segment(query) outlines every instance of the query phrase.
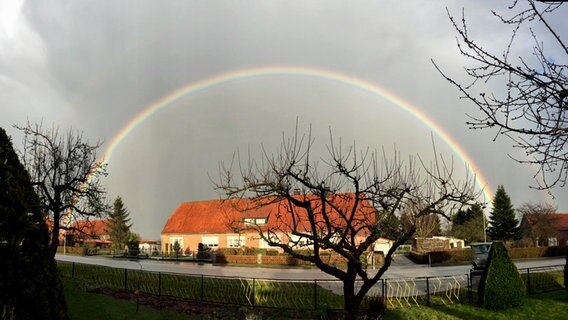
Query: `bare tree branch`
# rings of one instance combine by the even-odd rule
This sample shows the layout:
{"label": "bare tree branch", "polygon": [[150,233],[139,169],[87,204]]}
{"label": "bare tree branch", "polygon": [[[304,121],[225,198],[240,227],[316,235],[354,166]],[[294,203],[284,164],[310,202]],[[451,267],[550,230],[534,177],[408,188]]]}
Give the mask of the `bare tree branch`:
{"label": "bare tree branch", "polygon": [[[520,1],[516,0],[509,8],[513,14],[510,18],[493,11],[494,16],[506,26],[511,27],[511,35],[500,52],[491,51],[470,36],[464,12],[459,22],[448,10],[448,16],[453,27],[457,33],[457,46],[460,54],[473,62],[474,66],[465,68],[466,75],[471,79],[470,83],[462,83],[446,73],[432,60],[435,67],[444,78],[461,92],[462,98],[473,102],[479,109],[482,115],[469,115],[471,120],[467,122],[471,129],[497,129],[495,139],[501,134],[511,138],[514,146],[523,150],[526,157],[513,159],[521,163],[536,165],[540,168],[535,176],[535,189],[549,189],[558,186],[566,186],[568,170],[568,80],[566,73],[568,66],[564,64],[568,55],[568,48],[560,30],[555,30],[549,19],[554,16],[561,18],[567,13],[560,1],[540,1],[540,4],[533,0]],[[528,32],[534,41],[532,55],[516,56],[513,49],[521,32]],[[545,45],[539,38],[552,38],[545,50]],[[491,89],[487,86],[496,83],[499,89]],[[537,27],[544,31],[537,35]]]}
{"label": "bare tree branch", "polygon": [[[250,151],[247,160],[241,159],[237,152],[229,164],[220,163],[219,179],[213,184],[231,204],[247,204],[237,209],[245,215],[252,210],[264,209],[272,223],[240,225],[238,229],[247,228],[255,230],[268,245],[280,248],[293,257],[313,263],[323,271],[343,281],[346,312],[350,314],[356,311],[366,293],[380,278],[389,267],[395,249],[413,236],[416,230],[414,226],[398,234],[394,246],[386,255],[385,262],[376,275],[368,276],[362,257],[373,251],[374,242],[389,231],[377,217],[379,213],[400,216],[405,209],[413,208],[413,216],[417,218],[441,215],[448,217],[463,206],[472,203],[479,194],[474,192],[474,177],[468,176],[463,182],[454,181],[454,171],[441,159],[433,162],[431,169],[411,158],[405,163],[395,149],[394,156],[365,149],[361,152],[354,144],[346,148],[330,134],[330,142],[327,146],[328,158],[316,160],[312,150],[316,140],[310,134],[300,135],[297,129],[293,138],[283,137],[279,153],[271,154],[264,147],[259,158],[252,157]],[[347,270],[328,263],[322,255],[330,250],[347,260]],[[356,278],[363,281],[362,287],[356,290],[354,285]],[[230,225],[239,225],[240,219]],[[307,245],[311,250],[301,250]]]}
{"label": "bare tree branch", "polygon": [[106,175],[105,165],[96,159],[96,151],[101,146],[100,142],[92,145],[85,141],[81,133],[70,130],[61,135],[57,126],[45,130],[41,123],[32,124],[28,122],[26,126],[13,126],[24,133],[24,143],[21,158],[30,175],[32,183],[40,198],[42,209],[48,217],[52,224],[50,249],[54,255],[59,244],[60,230],[69,230],[73,228],[71,222],[75,220],[84,220],[90,217],[99,217],[106,212],[107,206],[104,199],[106,192],[100,183],[100,178]]}

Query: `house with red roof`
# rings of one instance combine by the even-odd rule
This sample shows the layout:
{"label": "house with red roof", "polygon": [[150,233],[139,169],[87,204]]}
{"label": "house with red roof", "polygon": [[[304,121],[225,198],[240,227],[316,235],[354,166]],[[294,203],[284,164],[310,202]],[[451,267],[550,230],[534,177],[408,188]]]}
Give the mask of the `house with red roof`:
{"label": "house with red roof", "polygon": [[[178,206],[167,221],[161,233],[162,251],[167,253],[172,251],[173,246],[177,241],[182,252],[197,251],[199,243],[210,248],[237,248],[242,247],[265,248],[271,248],[265,240],[261,238],[260,233],[287,244],[292,241],[299,247],[311,245],[299,236],[291,234],[293,230],[300,232],[309,232],[310,228],[309,217],[306,211],[285,200],[278,200],[274,198],[267,198],[262,200],[243,199],[221,200],[212,200],[185,202]],[[335,194],[323,202],[315,195],[297,195],[294,199],[310,202],[313,212],[314,222],[322,231],[326,225],[331,225],[338,230],[344,230],[347,223],[354,227],[356,241],[363,241],[369,233],[369,226],[373,225],[375,220],[375,210],[367,199],[356,199],[354,194]],[[355,206],[357,200],[357,208],[348,223],[341,213],[349,215]],[[322,214],[323,210],[327,211],[326,220]]]}
{"label": "house with red roof", "polygon": [[568,246],[568,213],[548,213],[544,214],[527,214],[523,216],[520,226],[520,230],[523,237],[530,239],[535,246]]}
{"label": "house with red roof", "polygon": [[107,230],[110,222],[106,219],[95,219],[91,220],[84,220],[76,221],[71,224],[72,231],[67,233],[67,245],[80,244],[85,244],[92,247],[109,247],[112,242],[108,230]]}

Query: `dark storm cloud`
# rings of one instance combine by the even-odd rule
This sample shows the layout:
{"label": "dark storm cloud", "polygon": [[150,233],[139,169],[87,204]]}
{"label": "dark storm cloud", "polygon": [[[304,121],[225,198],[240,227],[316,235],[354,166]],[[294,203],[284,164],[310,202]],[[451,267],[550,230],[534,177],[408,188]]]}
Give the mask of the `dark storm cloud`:
{"label": "dark storm cloud", "polygon": [[[340,1],[28,1],[14,13],[17,17],[0,39],[0,96],[3,100],[1,126],[6,127],[32,118],[83,129],[91,140],[110,140],[126,123],[146,106],[188,83],[233,70],[267,65],[299,65],[334,70],[370,81],[404,98],[421,109],[451,134],[476,161],[494,189],[497,184],[511,185],[521,202],[538,196],[525,187],[531,183],[531,170],[512,165],[505,151],[512,151],[507,140],[491,141],[492,133],[471,134],[465,126],[466,113],[475,109],[458,99],[458,93],[441,79],[430,63],[432,57],[449,72],[461,78],[464,63],[455,46],[455,35],[446,16],[445,6],[459,16],[462,6],[473,25],[470,30],[490,47],[501,45],[509,34],[490,13],[490,8],[509,4],[490,1]],[[382,107],[378,99],[354,89],[334,85],[329,82],[269,78],[263,80],[248,80],[214,88],[180,101],[148,120],[119,145],[109,166],[108,188],[111,196],[121,195],[132,212],[137,230],[146,236],[155,238],[169,213],[182,201],[215,197],[208,175],[220,160],[228,160],[236,148],[277,143],[282,131],[291,131],[297,116],[306,124],[313,123],[324,139],[330,125],[344,136],[372,146],[393,146],[395,139],[405,152],[429,152],[428,147],[411,134],[416,130],[423,136],[429,136],[428,130],[392,106]],[[398,132],[392,127],[393,119],[400,123]],[[567,22],[553,21],[561,29]]]}

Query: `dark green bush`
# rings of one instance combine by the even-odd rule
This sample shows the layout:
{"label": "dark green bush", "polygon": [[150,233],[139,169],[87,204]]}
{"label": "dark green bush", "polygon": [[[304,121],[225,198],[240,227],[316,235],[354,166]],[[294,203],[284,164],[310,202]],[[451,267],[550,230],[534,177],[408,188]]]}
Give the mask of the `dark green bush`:
{"label": "dark green bush", "polygon": [[0,306],[1,318],[30,319],[68,319],[66,304],[54,257],[49,249],[49,234],[45,217],[41,209],[40,202],[31,184],[28,173],[20,162],[5,131],[0,127]]}
{"label": "dark green bush", "polygon": [[373,319],[379,319],[385,314],[387,307],[384,296],[380,295],[366,295],[363,304],[363,308],[368,310],[366,316]]}
{"label": "dark green bush", "polygon": [[481,278],[478,291],[480,304],[487,309],[504,309],[521,305],[526,292],[525,286],[520,274],[509,256],[508,251],[502,242],[497,241],[493,243],[487,262],[487,266]]}

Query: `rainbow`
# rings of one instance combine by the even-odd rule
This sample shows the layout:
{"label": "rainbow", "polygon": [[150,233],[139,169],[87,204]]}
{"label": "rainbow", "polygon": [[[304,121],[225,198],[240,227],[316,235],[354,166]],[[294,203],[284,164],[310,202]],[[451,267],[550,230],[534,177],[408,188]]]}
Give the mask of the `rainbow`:
{"label": "rainbow", "polygon": [[333,81],[380,96],[408,113],[429,128],[447,144],[457,156],[467,164],[476,174],[476,180],[485,197],[485,201],[490,201],[494,195],[481,172],[467,153],[443,128],[431,119],[418,108],[392,93],[370,82],[339,72],[309,67],[285,66],[268,66],[254,68],[240,69],[217,75],[187,84],[173,91],[147,106],[142,111],[128,121],[110,141],[104,152],[103,162],[108,163],[114,151],[127,136],[138,126],[157,112],[167,107],[184,96],[219,85],[243,79],[265,76],[276,76],[281,75],[310,77]]}

